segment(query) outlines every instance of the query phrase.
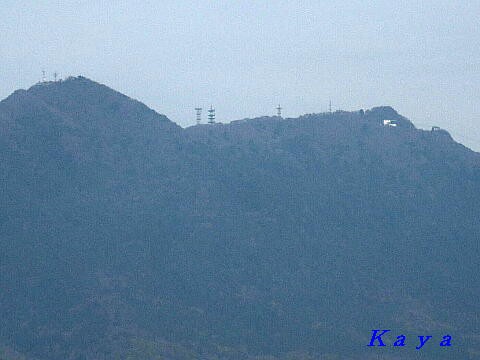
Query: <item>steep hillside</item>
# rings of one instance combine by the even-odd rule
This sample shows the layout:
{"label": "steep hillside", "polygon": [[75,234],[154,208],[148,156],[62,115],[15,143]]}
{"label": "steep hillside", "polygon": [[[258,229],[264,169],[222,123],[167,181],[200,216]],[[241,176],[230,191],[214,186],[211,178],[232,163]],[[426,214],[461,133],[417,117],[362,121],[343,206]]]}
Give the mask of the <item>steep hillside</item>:
{"label": "steep hillside", "polygon": [[[474,359],[480,351],[478,322],[480,286],[477,276],[479,267],[480,155],[453,141],[446,131],[421,131],[388,106],[364,111],[304,115],[298,119],[263,118],[181,128],[144,105],[93,81],[80,77],[18,91],[0,103],[0,337],[9,360],[23,355],[28,359],[363,359],[371,358]],[[367,348],[373,329],[393,329],[386,348]],[[399,334],[407,335],[407,346],[399,350],[390,346]],[[418,335],[434,335],[433,341],[417,351]],[[444,348],[437,346],[445,334],[453,336],[453,347]],[[386,119],[395,121],[396,127],[382,125]]]}

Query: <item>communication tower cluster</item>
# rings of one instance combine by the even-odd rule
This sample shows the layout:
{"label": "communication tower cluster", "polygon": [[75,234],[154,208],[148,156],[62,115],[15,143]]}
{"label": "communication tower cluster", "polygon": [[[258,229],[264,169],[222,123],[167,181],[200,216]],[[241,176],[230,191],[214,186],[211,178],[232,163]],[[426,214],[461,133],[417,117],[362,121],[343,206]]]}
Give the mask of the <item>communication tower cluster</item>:
{"label": "communication tower cluster", "polygon": [[[42,70],[42,77],[40,82],[43,83],[47,83],[46,71],[44,70]],[[53,74],[53,76],[54,82],[61,81],[58,76],[59,76],[58,72],[55,71]]]}
{"label": "communication tower cluster", "polygon": [[[207,109],[208,114],[207,116],[208,120],[208,124],[215,124],[216,122],[216,118],[215,107],[214,109],[212,104],[208,110]],[[203,108],[199,107],[195,107],[196,115],[196,125],[201,124],[201,117]],[[282,111],[283,109],[280,104],[275,108],[277,112],[276,113],[277,117],[281,118],[282,116]]]}

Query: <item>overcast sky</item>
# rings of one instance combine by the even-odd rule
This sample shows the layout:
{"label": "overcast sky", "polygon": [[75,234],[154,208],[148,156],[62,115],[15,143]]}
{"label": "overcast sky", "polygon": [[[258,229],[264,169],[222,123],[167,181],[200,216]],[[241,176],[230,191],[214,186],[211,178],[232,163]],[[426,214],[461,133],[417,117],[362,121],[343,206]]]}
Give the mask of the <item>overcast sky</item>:
{"label": "overcast sky", "polygon": [[278,102],[284,107],[284,117],[326,111],[330,98],[334,109],[355,110],[389,104],[420,127],[440,126],[450,131],[454,138],[472,148],[480,151],[480,1],[429,0],[425,1],[192,1],[40,1],[2,0],[0,10],[0,99],[19,88],[27,88],[39,80],[43,68],[49,77],[56,71],[62,76],[83,75],[139,100],[183,126],[195,124],[195,106],[207,107],[212,104],[216,107],[218,120],[225,122],[237,119],[274,114]]}

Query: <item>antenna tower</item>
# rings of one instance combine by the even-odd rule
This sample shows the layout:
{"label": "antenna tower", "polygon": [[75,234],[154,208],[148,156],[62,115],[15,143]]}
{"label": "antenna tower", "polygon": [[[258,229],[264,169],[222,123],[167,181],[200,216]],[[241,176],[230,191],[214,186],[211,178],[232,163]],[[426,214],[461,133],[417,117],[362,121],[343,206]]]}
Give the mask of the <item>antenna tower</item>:
{"label": "antenna tower", "polygon": [[330,99],[329,104],[329,113],[332,113],[332,103]]}
{"label": "antenna tower", "polygon": [[42,82],[46,82],[46,74],[45,70],[42,70]]}
{"label": "antenna tower", "polygon": [[276,109],[277,111],[277,116],[280,117],[281,117],[281,115],[282,107],[279,105],[281,104],[279,104]]}
{"label": "antenna tower", "polygon": [[214,124],[215,122],[215,109],[211,106],[209,110],[208,111],[208,123],[210,124]]}
{"label": "antenna tower", "polygon": [[201,123],[201,114],[202,108],[198,107],[195,108],[196,112],[196,121],[197,125]]}
{"label": "antenna tower", "polygon": [[57,72],[54,72],[53,77],[54,75],[54,81],[57,82],[57,78],[58,74]]}

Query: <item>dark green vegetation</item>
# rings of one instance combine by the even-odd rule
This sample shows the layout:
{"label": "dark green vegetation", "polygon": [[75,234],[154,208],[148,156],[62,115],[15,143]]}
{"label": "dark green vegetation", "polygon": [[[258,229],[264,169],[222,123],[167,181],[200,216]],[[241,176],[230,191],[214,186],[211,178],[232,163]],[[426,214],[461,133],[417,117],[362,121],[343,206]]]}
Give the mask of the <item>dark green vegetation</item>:
{"label": "dark green vegetation", "polygon": [[[0,345],[0,359],[78,360],[109,359],[399,359],[472,359],[480,356],[479,323],[480,155],[453,141],[446,131],[421,131],[389,107],[375,108],[369,111],[308,115],[295,119],[263,118],[183,129],[140,103],[82,77],[18,91],[0,103]],[[412,339],[405,349],[367,348],[372,329],[388,329]],[[416,352],[417,335],[432,335],[438,339]],[[454,347],[445,349],[437,347],[442,335],[452,334]],[[397,128],[382,126],[383,119],[398,120]]]}

